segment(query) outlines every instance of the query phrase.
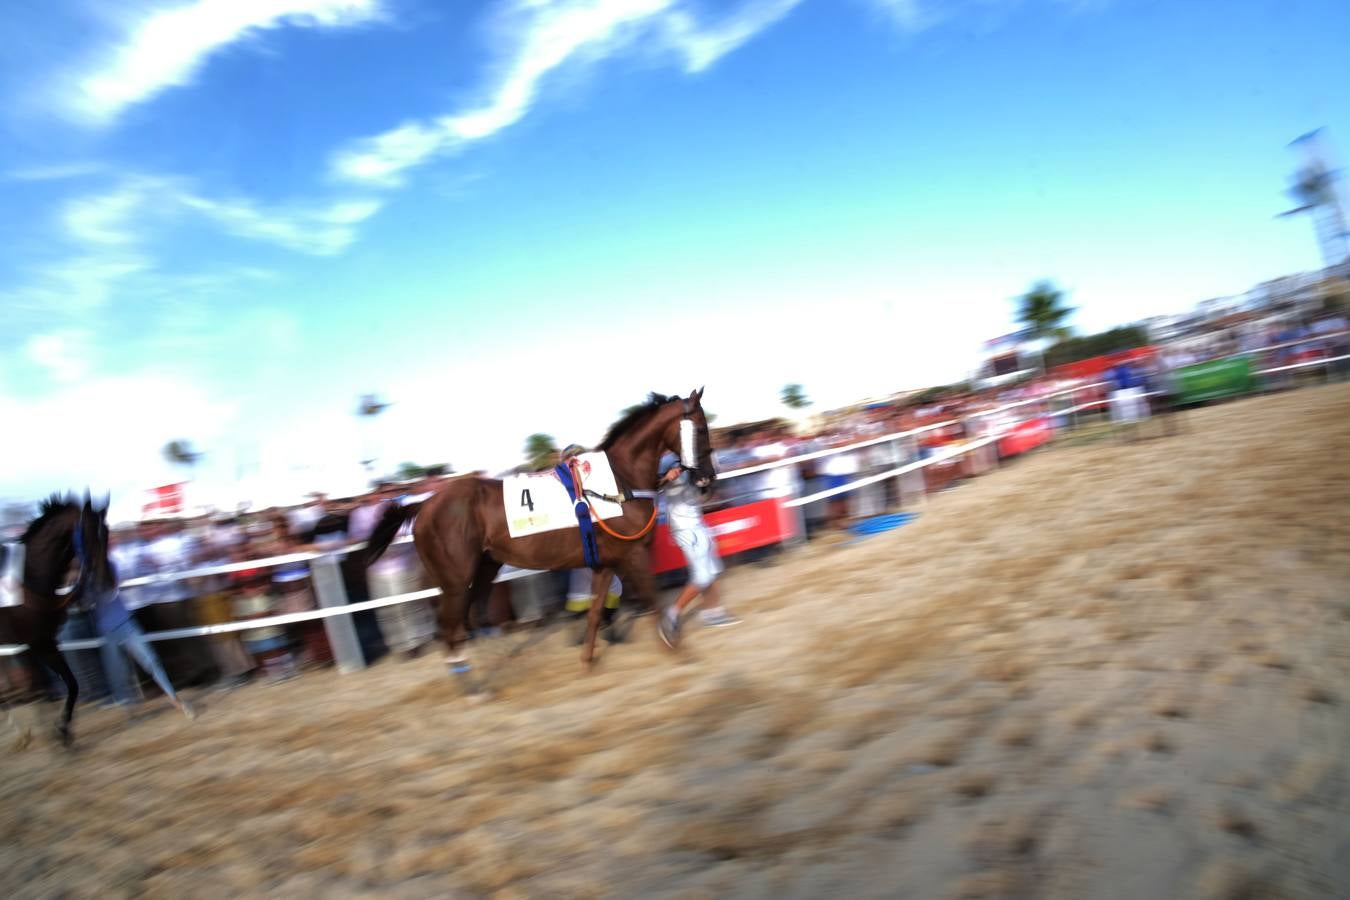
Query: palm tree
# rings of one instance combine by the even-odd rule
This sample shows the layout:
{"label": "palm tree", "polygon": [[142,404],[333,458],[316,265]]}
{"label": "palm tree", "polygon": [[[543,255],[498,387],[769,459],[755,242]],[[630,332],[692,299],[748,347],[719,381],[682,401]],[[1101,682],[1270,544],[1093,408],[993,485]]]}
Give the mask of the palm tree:
{"label": "palm tree", "polygon": [[559,450],[553,437],[542,433],[537,433],[529,435],[525,442],[524,452],[530,469],[537,471],[546,469],[556,464]]}
{"label": "palm tree", "polygon": [[188,466],[192,466],[200,459],[203,454],[194,450],[189,441],[178,439],[167,442],[162,450],[165,459],[172,464]]}
{"label": "palm tree", "polygon": [[781,392],[781,402],[791,410],[800,410],[812,404],[806,396],[801,384],[792,383],[784,386]]}
{"label": "palm tree", "polygon": [[370,394],[361,396],[358,407],[358,415],[370,417],[376,416],[392,404],[381,402],[376,395]]}
{"label": "palm tree", "polygon": [[180,439],[175,439],[166,443],[162,449],[163,456],[171,465],[185,467],[188,471],[189,480],[193,480],[195,476],[195,465],[202,457],[204,453],[194,450],[190,442]]}
{"label": "palm tree", "polygon": [[371,472],[376,461],[375,455],[371,448],[373,437],[371,433],[375,418],[390,406],[390,403],[380,401],[376,394],[365,394],[359,399],[356,413],[360,420],[369,424],[363,430],[362,438],[365,445],[363,454],[366,458],[360,461],[367,472]]}
{"label": "palm tree", "polygon": [[400,464],[396,472],[396,478],[401,481],[409,481],[423,478],[426,474],[426,468],[411,462],[405,462]]}
{"label": "palm tree", "polygon": [[1038,281],[1025,295],[1019,299],[1018,320],[1025,326],[1032,337],[1044,340],[1061,340],[1071,335],[1072,330],[1062,323],[1076,310],[1063,304],[1063,294],[1051,281]]}

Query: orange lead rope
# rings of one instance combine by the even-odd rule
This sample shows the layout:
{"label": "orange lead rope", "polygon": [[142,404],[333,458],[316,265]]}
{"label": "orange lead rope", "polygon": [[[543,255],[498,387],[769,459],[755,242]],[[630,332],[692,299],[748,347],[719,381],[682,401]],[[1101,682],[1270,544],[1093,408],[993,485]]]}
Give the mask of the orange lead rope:
{"label": "orange lead rope", "polygon": [[571,459],[568,463],[576,488],[578,495],[584,498],[590,511],[594,523],[610,536],[623,541],[635,541],[640,540],[648,535],[656,523],[658,512],[656,500],[652,500],[653,508],[650,518],[644,527],[638,532],[632,535],[623,535],[611,529],[597,513],[589,497],[585,493],[580,471],[576,459]]}

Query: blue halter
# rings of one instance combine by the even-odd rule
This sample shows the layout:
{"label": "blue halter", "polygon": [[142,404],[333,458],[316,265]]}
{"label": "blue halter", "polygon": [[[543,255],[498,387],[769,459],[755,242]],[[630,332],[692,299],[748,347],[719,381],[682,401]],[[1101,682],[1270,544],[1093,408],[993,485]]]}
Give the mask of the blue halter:
{"label": "blue halter", "polygon": [[82,591],[91,571],[90,562],[83,535],[84,510],[82,509],[79,515],[73,537],[75,557],[79,567],[77,572],[75,584],[72,590],[72,597],[75,591]]}
{"label": "blue halter", "polygon": [[87,554],[85,550],[83,536],[83,528],[84,514],[81,510],[73,536],[74,549],[77,561],[80,563],[80,569],[82,574],[87,564]]}

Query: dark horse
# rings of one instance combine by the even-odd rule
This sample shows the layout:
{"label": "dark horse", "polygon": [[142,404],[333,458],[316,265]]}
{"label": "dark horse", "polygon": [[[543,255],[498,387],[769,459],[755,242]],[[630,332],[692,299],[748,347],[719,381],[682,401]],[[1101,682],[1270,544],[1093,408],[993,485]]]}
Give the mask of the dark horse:
{"label": "dark horse", "polygon": [[[502,564],[536,570],[566,570],[586,566],[577,528],[560,529],[514,538],[509,535],[501,480],[468,476],[453,481],[422,503],[387,509],[372,533],[367,552],[368,562],[379,558],[407,518],[417,515],[413,530],[416,549],[428,573],[434,578],[443,593],[438,604],[439,629],[457,671],[467,671],[467,661],[459,655],[469,604],[481,611]],[[715,478],[701,388],[685,399],[652,394],[646,404],[634,409],[612,426],[597,450],[606,452],[619,487],[641,495],[623,504],[623,516],[597,522],[596,534],[600,563],[596,569],[582,659],[587,666],[592,662],[604,597],[615,569],[649,606],[656,598],[649,557],[659,458],[666,452],[677,453],[699,487],[709,488]]]}
{"label": "dark horse", "polygon": [[[22,602],[20,606],[0,607],[0,644],[26,644],[33,658],[58,674],[66,688],[66,700],[57,729],[63,744],[69,746],[72,739],[70,725],[78,695],[78,683],[57,645],[57,636],[67,616],[67,605],[80,603],[82,595],[92,587],[103,591],[111,587],[113,573],[107,559],[108,531],[106,520],[107,501],[98,507],[86,496],[82,504],[74,498],[54,495],[43,502],[38,517],[30,523],[20,540],[23,549]],[[64,585],[72,563],[78,563],[78,576],[71,592],[63,596],[58,590]]]}

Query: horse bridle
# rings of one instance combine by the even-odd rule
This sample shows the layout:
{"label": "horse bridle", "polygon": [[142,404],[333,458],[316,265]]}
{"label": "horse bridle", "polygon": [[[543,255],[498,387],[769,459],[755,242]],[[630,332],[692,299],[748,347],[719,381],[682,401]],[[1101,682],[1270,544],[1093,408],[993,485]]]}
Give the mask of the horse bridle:
{"label": "horse bridle", "polygon": [[[679,428],[680,436],[680,447],[679,462],[681,470],[685,472],[696,472],[698,467],[696,426],[693,420],[693,408],[688,398],[682,398],[682,414]],[[619,504],[636,499],[656,500],[660,495],[660,488],[649,490],[628,488],[620,486],[619,495],[608,495],[582,487],[582,492],[585,497]]]}
{"label": "horse bridle", "polygon": [[84,543],[83,529],[85,518],[85,510],[81,508],[73,535],[75,555],[79,567],[74,584],[62,601],[61,605],[65,606],[78,594],[82,595],[86,580],[91,576],[91,569],[87,550]]}

